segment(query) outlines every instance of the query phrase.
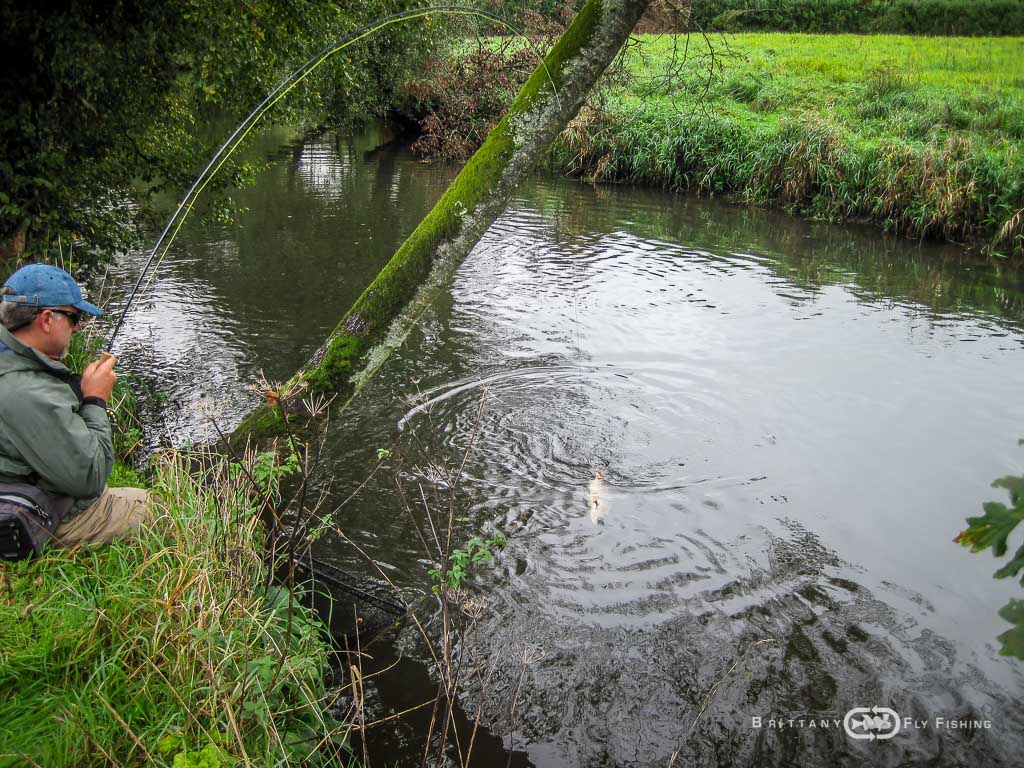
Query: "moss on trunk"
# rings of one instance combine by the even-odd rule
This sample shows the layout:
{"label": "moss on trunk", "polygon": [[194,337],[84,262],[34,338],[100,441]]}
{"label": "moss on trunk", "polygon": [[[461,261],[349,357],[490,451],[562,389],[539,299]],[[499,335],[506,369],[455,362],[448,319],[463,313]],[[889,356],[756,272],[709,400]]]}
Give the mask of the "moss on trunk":
{"label": "moss on trunk", "polygon": [[[350,397],[363,385],[407,336],[420,312],[445,286],[459,264],[506,206],[514,190],[544,155],[550,143],[575,116],[591,88],[616,55],[648,5],[648,0],[588,0],[515,98],[508,111],[458,175],[445,194],[356,301],[312,359],[283,389],[285,404],[304,391]],[[235,432],[236,441],[278,429],[281,416],[265,405],[249,416]]]}

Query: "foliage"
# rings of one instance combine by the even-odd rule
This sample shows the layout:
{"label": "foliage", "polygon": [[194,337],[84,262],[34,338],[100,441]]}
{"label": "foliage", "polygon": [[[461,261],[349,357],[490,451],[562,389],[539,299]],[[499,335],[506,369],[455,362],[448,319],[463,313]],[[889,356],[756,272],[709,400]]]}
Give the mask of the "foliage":
{"label": "foliage", "polygon": [[421,73],[406,83],[403,90],[405,109],[420,117],[421,136],[412,144],[411,150],[421,157],[451,161],[464,161],[481,145],[535,65],[535,54],[528,48],[505,41],[496,48],[481,45],[462,55],[451,57],[432,57],[425,64]]}
{"label": "foliage", "polygon": [[246,468],[241,462],[231,462],[230,467],[234,477],[239,478],[246,472],[250,473],[260,486],[276,486],[285,478],[300,471],[300,457],[296,452],[292,451],[287,454],[283,462],[279,461],[277,454],[271,451],[256,453],[253,458],[251,467]]}
{"label": "foliage", "polygon": [[[307,389],[313,393],[354,396],[405,338],[413,324],[394,322],[414,301],[425,308],[446,283],[443,278],[461,262],[507,202],[513,187],[535,167],[554,133],[563,126],[624,43],[646,5],[646,0],[626,0],[606,15],[599,0],[588,0],[522,87],[509,108],[432,209],[353,304],[306,367],[282,389],[289,394]],[[255,436],[280,424],[273,414],[283,410],[264,404],[235,429],[233,441]],[[548,101],[553,89],[562,95],[557,102]],[[587,60],[587,66],[574,66],[582,59]]]}
{"label": "foliage", "polygon": [[1005,655],[1013,656],[1019,659],[1024,659],[1024,600],[1011,599],[1006,606],[999,610],[999,614],[1003,619],[1012,624],[1013,628],[1001,634],[998,638],[1002,644],[1001,653]]}
{"label": "foliage", "polygon": [[[994,480],[992,487],[1006,489],[1010,498],[1010,506],[1000,502],[990,501],[983,504],[984,515],[967,519],[968,527],[957,536],[955,541],[975,552],[991,548],[995,557],[1006,556],[1009,536],[1024,519],[1024,476],[1008,476]],[[1002,654],[1024,659],[1024,601],[1013,599],[999,611],[1000,615],[1015,627],[999,636]],[[1024,545],[1020,545],[1008,563],[995,572],[995,578],[1017,577],[1024,568]],[[1024,574],[1020,582],[1024,586]]]}
{"label": "foliage", "polygon": [[818,33],[875,33],[929,35],[991,36],[1024,34],[1024,2],[1020,0],[701,0],[692,4],[690,28],[710,30],[745,31],[776,31]]}
{"label": "foliage", "polygon": [[140,471],[130,465],[119,460],[115,459],[114,465],[106,484],[109,487],[127,487],[148,488],[149,484],[147,480]]}
{"label": "foliage", "polygon": [[[169,766],[291,765],[309,759],[319,741],[344,742],[344,730],[324,715],[327,699],[324,678],[328,652],[317,621],[281,588],[267,588],[261,523],[256,513],[264,501],[245,478],[238,478],[225,459],[210,455],[165,454],[158,458],[155,469],[156,521],[139,539],[92,548],[52,550],[35,560],[0,565],[0,685],[6,693],[0,700],[0,760],[25,758],[46,766],[135,765]],[[243,461],[250,473],[257,457],[250,454]]]}
{"label": "foliage", "polygon": [[513,4],[492,0],[489,9],[509,20],[526,37],[512,36],[510,28],[496,25],[491,31],[504,37],[483,38],[477,22],[449,38],[436,54],[428,57],[420,70],[403,84],[398,93],[397,110],[416,116],[421,136],[410,146],[413,152],[423,158],[463,162],[479,148],[536,67],[571,21],[582,2],[565,0],[545,0]]}
{"label": "foliage", "polygon": [[[676,188],[695,188],[706,193],[737,193],[751,202],[772,203],[804,214],[831,219],[874,219],[889,229],[917,237],[926,236],[962,241],[992,240],[1024,204],[1024,161],[1019,146],[1024,134],[1024,49],[1020,40],[965,40],[801,35],[738,35],[713,50],[705,40],[690,40],[689,59],[683,64],[670,37],[648,37],[627,62],[636,84],[610,90],[605,112],[590,112],[592,125],[564,134],[554,156],[561,166],[585,176],[641,181]],[[1003,252],[1020,251],[1020,240],[1003,242]]]}
{"label": "foliage", "polygon": [[[563,30],[574,13],[578,11],[583,4],[583,0],[488,0],[483,5],[489,10],[501,16],[517,26],[526,29],[528,34],[541,31],[543,24],[558,24]],[[549,35],[552,30],[546,30]]]}
{"label": "foliage", "polygon": [[[485,539],[477,537],[470,538],[464,547],[453,549],[447,559],[447,566],[443,580],[448,589],[455,590],[460,588],[463,582],[469,575],[473,566],[483,563],[490,563],[493,559],[492,550],[501,549],[506,545],[506,539],[500,532]],[[433,588],[435,592],[439,591],[442,581],[442,568],[438,567],[427,572],[435,583]]]}
{"label": "foliage", "polygon": [[224,768],[234,763],[225,752],[214,744],[208,744],[202,750],[190,752],[183,752],[176,754],[173,761],[172,768]]}
{"label": "foliage", "polygon": [[466,29],[465,34],[451,39],[434,55],[427,58],[421,70],[402,84],[396,106],[398,112],[411,116],[419,124],[420,136],[411,146],[413,152],[426,160],[463,161],[475,152],[498,123],[512,99],[535,68],[538,55],[544,56],[563,21],[560,13],[569,7],[560,5],[556,16],[555,6],[525,12],[496,2],[493,9],[515,23],[528,39],[512,36],[507,28],[495,28],[496,37],[473,37],[472,30]]}
{"label": "foliage", "polygon": [[[384,0],[341,4],[319,0],[283,3],[260,0],[239,4],[200,0],[121,0],[112,4],[90,2],[6,3],[0,6],[0,45],[6,53],[0,88],[0,261],[37,257],[74,247],[76,258],[86,264],[133,243],[152,210],[153,194],[163,192],[178,199],[225,134],[215,126],[234,125],[289,71],[360,22],[390,13],[394,8]],[[383,111],[394,83],[430,44],[422,28],[409,24],[390,28],[330,61],[282,102],[273,117],[290,123],[353,122]],[[219,188],[251,180],[258,166],[238,160],[219,177]]]}
{"label": "foliage", "polygon": [[[484,6],[524,31],[532,37],[557,35],[560,30],[565,28],[574,14],[583,6],[585,0],[486,0]],[[691,0],[651,0],[647,10],[637,25],[637,32],[661,32],[682,31],[690,14]]]}
{"label": "foliage", "polygon": [[[625,51],[624,75],[607,82],[553,146],[550,161],[559,170],[593,180],[638,182],[714,194],[733,193],[751,202],[776,205],[814,217],[873,219],[888,229],[914,236],[990,243],[995,251],[1008,254],[1024,250],[1024,167],[1024,43],[1020,40],[968,40],[766,34],[729,36],[728,41],[646,35]],[[444,79],[421,83],[421,103],[429,104],[431,86],[441,95],[452,88]],[[461,131],[457,122],[435,131],[444,136]],[[493,40],[494,51],[508,50],[507,41]]]}

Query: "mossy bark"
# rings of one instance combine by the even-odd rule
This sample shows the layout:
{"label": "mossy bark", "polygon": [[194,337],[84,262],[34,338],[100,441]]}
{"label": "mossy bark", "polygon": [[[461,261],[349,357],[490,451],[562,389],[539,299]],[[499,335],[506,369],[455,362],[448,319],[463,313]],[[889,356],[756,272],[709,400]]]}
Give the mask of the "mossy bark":
{"label": "mossy bark", "polygon": [[[405,338],[419,316],[418,308],[428,306],[439,292],[446,289],[450,276],[504,209],[518,184],[532,171],[549,146],[578,111],[594,84],[616,55],[648,5],[649,0],[588,0],[521,90],[507,112],[435,206],[348,311],[312,359],[283,389],[284,403],[305,392],[351,397]],[[272,432],[280,416],[270,406],[262,406],[236,429],[235,440]]]}

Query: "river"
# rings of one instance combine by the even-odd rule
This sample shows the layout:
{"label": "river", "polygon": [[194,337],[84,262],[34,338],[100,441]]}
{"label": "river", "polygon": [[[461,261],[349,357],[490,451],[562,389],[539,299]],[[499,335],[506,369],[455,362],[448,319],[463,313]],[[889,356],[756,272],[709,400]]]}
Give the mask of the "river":
{"label": "river", "polygon": [[[465,662],[462,708],[485,723],[474,763],[550,766],[659,765],[1016,765],[1024,742],[1024,665],[998,655],[996,636],[1010,627],[996,613],[1021,587],[992,577],[1001,561],[961,549],[951,540],[986,500],[1006,501],[993,479],[1024,472],[1024,282],[1015,270],[967,257],[960,248],[885,237],[872,228],[818,223],[707,199],[539,176],[526,184],[371,385],[330,428],[317,484],[332,519],[317,551],[353,573],[386,576],[429,617],[433,555],[416,532],[429,530],[423,504],[443,519],[452,475],[468,450],[458,487],[455,542],[503,531],[509,544],[470,578],[474,617],[459,646]],[[269,170],[235,198],[246,209],[236,225],[187,226],[119,340],[123,365],[144,383],[154,439],[180,444],[232,428],[259,400],[260,376],[282,381],[304,362],[453,178],[453,169],[418,162],[400,147],[377,148],[378,135],[300,140],[281,129],[254,150],[272,158]],[[433,697],[422,648],[406,634],[376,652],[384,673],[367,684],[370,714],[380,718]],[[422,710],[371,733],[372,761],[418,765],[426,716]],[[886,740],[853,740],[840,724],[851,708],[876,706],[898,712],[902,730]],[[139,253],[126,255],[110,272],[114,288],[135,280],[144,258]],[[590,515],[588,486],[602,472],[602,515]],[[378,448],[392,452],[378,470]]]}

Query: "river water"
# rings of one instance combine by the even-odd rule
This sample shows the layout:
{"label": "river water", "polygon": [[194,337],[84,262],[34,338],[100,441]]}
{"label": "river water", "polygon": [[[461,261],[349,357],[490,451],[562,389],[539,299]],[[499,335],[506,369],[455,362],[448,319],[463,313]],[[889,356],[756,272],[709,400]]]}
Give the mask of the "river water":
{"label": "river water", "polygon": [[[443,526],[452,478],[457,474],[454,541],[502,530],[509,544],[470,578],[472,613],[459,646],[464,662],[462,709],[488,726],[475,748],[475,763],[551,766],[674,765],[1017,765],[1024,741],[1023,666],[998,655],[997,635],[1009,627],[996,612],[1022,589],[991,577],[1000,561],[961,549],[951,540],[986,500],[1006,500],[991,481],[1024,468],[1024,284],[1018,272],[967,259],[958,248],[884,237],[871,228],[805,222],[778,213],[652,191],[539,178],[527,184],[462,266],[448,292],[426,311],[409,340],[330,430],[318,482],[333,524],[318,545],[321,555],[358,574],[386,574],[428,620],[434,552],[424,504]],[[258,401],[259,376],[281,381],[303,363],[449,183],[453,170],[417,162],[400,148],[375,149],[380,137],[297,139],[282,131],[266,140],[272,167],[236,199],[247,209],[236,226],[187,227],[119,341],[123,364],[145,382],[162,414],[154,432],[175,443],[211,437],[211,417],[228,430]],[[370,715],[380,718],[433,697],[423,648],[406,634],[375,653],[387,670],[368,685]],[[428,709],[376,729],[371,761],[418,765]],[[908,719],[890,740],[853,740],[840,723],[851,707],[886,707]],[[143,254],[129,254],[113,269],[114,286],[135,279]],[[590,514],[588,487],[600,471],[602,515]]]}

